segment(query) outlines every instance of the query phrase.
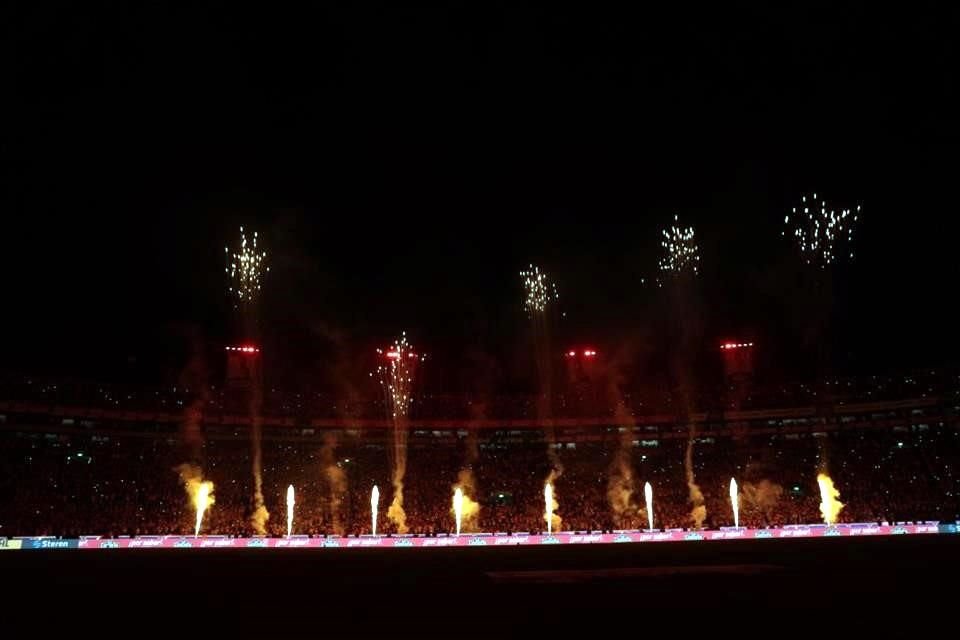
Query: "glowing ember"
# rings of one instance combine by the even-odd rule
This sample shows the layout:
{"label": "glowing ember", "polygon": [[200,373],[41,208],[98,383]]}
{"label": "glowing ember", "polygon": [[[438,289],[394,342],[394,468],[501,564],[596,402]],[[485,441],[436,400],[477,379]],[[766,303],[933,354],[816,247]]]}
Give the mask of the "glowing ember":
{"label": "glowing ember", "polygon": [[838,515],[844,506],[838,499],[840,495],[831,478],[827,474],[820,473],[817,477],[821,498],[821,502],[819,508],[825,523],[829,525],[836,523]]}
{"label": "glowing ember", "polygon": [[739,508],[738,487],[735,479],[731,477],[729,492],[733,512],[735,527],[739,528]]}
{"label": "glowing ember", "polygon": [[653,493],[652,488],[649,482],[646,482],[644,488],[646,508],[648,520],[648,528],[652,531],[654,522],[653,507]]}
{"label": "glowing ember", "polygon": [[286,497],[287,513],[287,536],[291,536],[293,519],[295,499],[295,494],[293,485],[289,485],[287,491]]}
{"label": "glowing ember", "polygon": [[377,535],[377,518],[379,498],[379,489],[375,484],[372,490],[370,502],[371,506],[372,533],[373,537]]}

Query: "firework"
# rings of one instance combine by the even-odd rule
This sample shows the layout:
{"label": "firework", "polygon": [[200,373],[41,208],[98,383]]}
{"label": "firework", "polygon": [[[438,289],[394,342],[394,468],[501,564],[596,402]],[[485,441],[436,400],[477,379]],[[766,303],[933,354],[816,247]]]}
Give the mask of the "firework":
{"label": "firework", "polygon": [[648,522],[648,529],[653,530],[654,519],[653,504],[653,494],[652,487],[649,482],[646,482],[644,488],[645,500]]}
{"label": "firework", "polygon": [[417,365],[424,358],[414,353],[404,334],[386,351],[378,349],[378,353],[386,359],[386,363],[379,366],[378,372],[385,399],[385,404],[389,417],[393,422],[393,446],[392,451],[393,473],[392,482],[394,491],[392,500],[386,515],[396,526],[399,533],[407,533],[406,519],[403,503],[404,478],[406,469],[408,417],[413,399],[412,392]]}
{"label": "firework", "polygon": [[[790,208],[791,212],[784,217],[784,229],[781,235],[793,237],[805,262],[823,268],[832,264],[845,255],[853,259],[852,245],[854,232],[861,208],[835,210],[822,198],[818,199],[818,194],[814,193],[812,197],[802,196],[800,206]],[[845,242],[847,246],[846,251],[840,248]]]}
{"label": "firework", "polygon": [[696,240],[693,226],[684,227],[680,226],[678,216],[674,216],[674,224],[662,231],[661,246],[664,252],[659,263],[659,269],[661,273],[659,284],[662,288],[665,277],[678,276],[687,273],[698,274],[700,265],[699,249]]}
{"label": "firework", "polygon": [[379,499],[379,488],[374,484],[371,494],[370,502],[371,508],[372,536],[377,536],[377,518]]}
{"label": "firework", "polygon": [[260,295],[262,274],[270,271],[266,264],[266,252],[260,251],[257,245],[258,235],[255,231],[250,241],[240,226],[240,244],[237,250],[231,252],[230,247],[225,247],[227,262],[225,271],[229,279],[228,292],[235,300],[237,306],[244,304],[254,303]]}
{"label": "firework", "polygon": [[388,409],[389,417],[395,420],[407,418],[413,400],[411,392],[417,363],[424,358],[414,353],[404,333],[387,351],[377,349],[378,353],[386,358],[387,362],[378,367],[378,373]]}
{"label": "firework", "polygon": [[820,511],[825,523],[829,525],[835,524],[839,513],[845,505],[838,500],[840,493],[835,487],[833,480],[827,474],[821,473],[816,476],[821,497]]}
{"label": "firework", "polygon": [[463,512],[463,502],[464,496],[461,488],[457,487],[454,494],[453,501],[453,509],[455,514],[456,534],[459,537],[461,529]]}
{"label": "firework", "polygon": [[525,294],[524,305],[527,312],[532,316],[543,313],[551,302],[559,300],[556,286],[546,273],[542,272],[539,268],[531,264],[528,270],[521,271],[520,276],[523,282]]}
{"label": "firework", "polygon": [[176,470],[182,481],[191,503],[195,510],[195,529],[194,537],[198,536],[205,513],[214,502],[213,482],[203,479],[202,469],[192,464],[181,464]]}
{"label": "firework", "polygon": [[553,533],[554,525],[554,521],[559,521],[559,517],[555,513],[558,506],[554,493],[554,488],[551,482],[548,481],[545,485],[544,490],[545,511],[544,516],[547,526],[547,531],[548,535]]}
{"label": "firework", "polygon": [[735,479],[731,477],[729,488],[729,493],[734,519],[734,523],[735,527],[739,528],[739,504],[738,487]]}
{"label": "firework", "polygon": [[292,527],[294,514],[295,498],[295,491],[293,485],[289,485],[287,489],[286,499],[287,513],[287,535],[289,538],[292,533]]}

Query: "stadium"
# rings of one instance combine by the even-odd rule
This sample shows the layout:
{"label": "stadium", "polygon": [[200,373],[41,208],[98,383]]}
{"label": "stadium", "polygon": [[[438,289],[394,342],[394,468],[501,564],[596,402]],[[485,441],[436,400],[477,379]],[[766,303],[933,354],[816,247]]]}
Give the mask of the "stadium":
{"label": "stadium", "polygon": [[[71,586],[77,609],[101,599],[132,610],[162,599],[201,563],[220,595],[208,605],[222,617],[243,606],[278,612],[311,606],[302,590],[249,589],[251,577],[310,586],[313,596],[352,613],[327,625],[334,633],[385,633],[426,598],[438,608],[437,618],[422,627],[423,634],[458,625],[463,601],[496,601],[503,614],[525,622],[517,630],[557,629],[556,607],[577,607],[584,616],[620,617],[626,592],[661,610],[679,607],[688,592],[713,594],[698,607],[714,610],[747,606],[776,610],[807,607],[814,591],[822,611],[887,603],[930,610],[947,596],[925,576],[930,562],[955,563],[959,483],[953,473],[960,454],[960,377],[930,370],[902,377],[823,381],[829,395],[814,394],[809,386],[729,388],[742,408],[696,412],[691,460],[706,512],[698,524],[684,466],[690,425],[669,413],[669,396],[631,395],[633,420],[626,424],[624,410],[602,412],[581,383],[576,396],[561,396],[549,426],[534,417],[536,398],[453,396],[421,398],[410,413],[405,493],[406,533],[381,512],[372,532],[370,488],[379,483],[388,504],[393,422],[383,419],[383,399],[355,403],[345,419],[330,395],[298,400],[280,393],[266,393],[263,408],[263,493],[270,516],[263,536],[252,528],[250,418],[243,415],[245,386],[211,391],[198,424],[205,437],[203,476],[215,494],[199,531],[178,468],[183,462],[182,427],[196,398],[188,389],[149,390],[7,377],[0,402],[3,457],[2,547],[5,574],[19,584],[40,586],[55,575]],[[827,459],[843,505],[833,522],[825,524],[816,473]],[[558,528],[547,533],[542,482],[557,462],[564,472],[553,480]],[[457,533],[452,495],[462,487],[476,506]],[[258,619],[241,622],[244,630],[303,632],[302,618],[276,628]],[[364,599],[385,589],[394,595],[378,605],[383,617],[365,618]],[[152,576],[131,592],[116,592],[116,585],[142,569]],[[464,635],[497,633],[494,620],[478,620]],[[641,484],[653,486],[652,521],[648,521]],[[739,510],[734,523],[729,478],[737,478]],[[888,630],[906,622],[894,615],[877,624]],[[286,487],[297,488],[291,512],[287,512]],[[52,555],[38,567],[32,555]],[[318,575],[341,576],[331,584]]]}
{"label": "stadium", "polygon": [[179,7],[160,3],[26,3],[5,13],[9,124],[0,144],[0,275],[0,637],[343,638],[836,636],[924,638],[956,628],[956,571],[960,563],[960,350],[952,301],[960,274],[953,209],[960,166],[955,15],[906,7],[894,14],[839,5],[647,4],[619,7],[523,3],[316,3],[295,7],[199,2]]}

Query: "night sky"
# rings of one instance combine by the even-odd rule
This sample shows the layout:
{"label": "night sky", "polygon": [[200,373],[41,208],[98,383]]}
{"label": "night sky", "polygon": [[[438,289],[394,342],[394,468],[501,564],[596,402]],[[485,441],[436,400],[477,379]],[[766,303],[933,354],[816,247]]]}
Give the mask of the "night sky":
{"label": "night sky", "polygon": [[451,387],[465,376],[456,363],[491,354],[505,371],[523,370],[528,347],[518,271],[532,260],[550,272],[560,288],[562,317],[554,342],[598,345],[609,353],[629,343],[641,354],[657,350],[668,305],[655,283],[660,229],[676,215],[697,228],[704,266],[696,288],[705,353],[727,337],[749,336],[761,346],[763,368],[787,380],[806,372],[808,305],[796,292],[804,275],[793,247],[780,236],[784,214],[802,193],[819,192],[837,205],[863,204],[854,263],[831,270],[830,372],[876,372],[956,364],[956,182],[960,173],[957,14],[921,11],[884,14],[870,2],[853,9],[812,2],[786,8],[649,11],[535,9],[524,3],[453,3],[445,9],[402,9],[352,1],[297,15],[265,5],[251,12],[227,3],[195,3],[187,9],[92,3],[13,7],[1,22],[6,114],[0,136],[4,345],[0,369],[114,380],[175,380],[197,335],[212,353],[233,338],[222,247],[237,238],[240,224],[259,230],[271,256],[264,300],[264,342],[291,382],[324,384],[351,354],[368,354],[402,330],[436,358]]}

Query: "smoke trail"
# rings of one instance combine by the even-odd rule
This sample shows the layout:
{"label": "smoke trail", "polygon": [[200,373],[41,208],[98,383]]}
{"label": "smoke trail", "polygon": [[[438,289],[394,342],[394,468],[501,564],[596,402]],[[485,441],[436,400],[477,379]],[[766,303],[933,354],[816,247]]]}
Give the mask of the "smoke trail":
{"label": "smoke trail", "polygon": [[608,471],[607,496],[613,522],[617,528],[633,528],[633,521],[638,511],[638,506],[634,501],[635,481],[632,461],[633,449],[633,418],[625,404],[620,389],[620,377],[615,363],[612,363],[607,385],[607,399],[615,408],[615,422],[621,430],[617,449],[613,457]]}
{"label": "smoke trail", "polygon": [[628,431],[624,431],[620,436],[618,448],[611,462],[608,474],[607,491],[608,502],[614,523],[619,528],[630,528],[632,518],[637,512],[637,507],[633,498],[635,484],[632,463],[632,434]]}
{"label": "smoke trail", "polygon": [[269,519],[270,515],[265,506],[263,495],[262,462],[262,389],[258,375],[254,375],[251,386],[250,403],[252,462],[252,472],[254,485],[253,500],[253,511],[250,518],[251,526],[257,535],[266,535],[266,524]]}
{"label": "smoke trail", "polygon": [[407,445],[408,435],[406,421],[400,418],[396,418],[393,430],[393,469],[392,474],[393,496],[387,512],[387,517],[395,526],[398,533],[403,534],[409,532],[406,523],[406,514],[404,508],[404,480],[407,462]]}
{"label": "smoke trail", "polygon": [[403,470],[399,471],[395,469],[392,483],[394,488],[392,501],[388,509],[387,516],[390,521],[394,523],[398,533],[403,534],[407,533],[409,530],[406,524],[406,515],[403,506]]}
{"label": "smoke trail", "polygon": [[194,394],[186,406],[180,432],[181,440],[186,449],[186,456],[189,461],[199,461],[203,444],[202,421],[204,408],[209,399],[208,375],[204,353],[202,339],[197,331],[192,331],[190,336],[192,355],[180,377],[180,384]]}
{"label": "smoke trail", "polygon": [[343,498],[347,491],[347,479],[344,470],[337,464],[335,455],[337,440],[335,433],[328,432],[324,434],[323,443],[320,453],[320,458],[322,469],[322,474],[327,484],[328,490],[328,514],[333,532],[337,535],[344,535],[344,530],[341,515],[341,507]]}
{"label": "smoke trail", "polygon": [[742,488],[741,499],[744,507],[756,512],[763,518],[764,524],[768,525],[775,524],[772,517],[775,510],[783,493],[783,487],[764,479],[756,483],[745,482]]}
{"label": "smoke trail", "polygon": [[693,449],[695,438],[695,428],[691,421],[689,429],[689,437],[685,454],[685,470],[686,478],[689,494],[689,500],[693,506],[690,516],[695,528],[701,528],[706,516],[706,510],[704,497],[698,485],[696,484],[693,466]]}

